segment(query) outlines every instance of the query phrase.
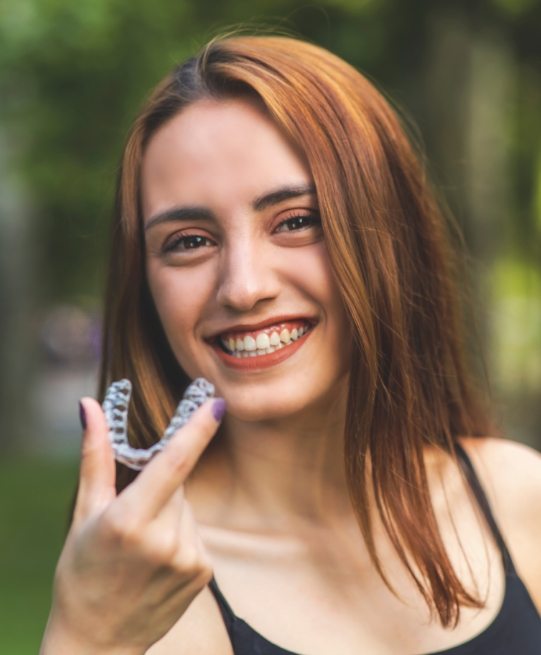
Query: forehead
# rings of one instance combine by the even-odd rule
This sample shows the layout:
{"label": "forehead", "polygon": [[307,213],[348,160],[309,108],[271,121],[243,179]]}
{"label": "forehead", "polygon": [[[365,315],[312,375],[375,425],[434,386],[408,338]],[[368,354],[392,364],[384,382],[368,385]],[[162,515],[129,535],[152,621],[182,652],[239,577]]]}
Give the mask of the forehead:
{"label": "forehead", "polygon": [[150,140],[143,159],[142,174],[143,209],[145,216],[180,203],[203,204],[217,210],[235,203],[249,202],[269,189],[292,184],[308,184],[311,180],[308,168],[302,157],[271,120],[255,102],[245,99],[201,100],[189,106],[162,126]]}

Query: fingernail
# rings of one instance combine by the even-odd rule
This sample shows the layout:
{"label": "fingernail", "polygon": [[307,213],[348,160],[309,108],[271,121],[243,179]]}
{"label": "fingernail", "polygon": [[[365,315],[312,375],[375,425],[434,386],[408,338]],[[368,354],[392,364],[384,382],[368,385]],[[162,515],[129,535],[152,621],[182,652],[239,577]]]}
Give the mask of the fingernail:
{"label": "fingernail", "polygon": [[86,418],[86,414],[85,409],[82,403],[79,400],[79,415],[81,426],[83,430],[86,430],[87,425]]}
{"label": "fingernail", "polygon": [[212,405],[212,412],[213,416],[218,423],[221,420],[225,412],[226,408],[226,401],[222,398],[216,398]]}

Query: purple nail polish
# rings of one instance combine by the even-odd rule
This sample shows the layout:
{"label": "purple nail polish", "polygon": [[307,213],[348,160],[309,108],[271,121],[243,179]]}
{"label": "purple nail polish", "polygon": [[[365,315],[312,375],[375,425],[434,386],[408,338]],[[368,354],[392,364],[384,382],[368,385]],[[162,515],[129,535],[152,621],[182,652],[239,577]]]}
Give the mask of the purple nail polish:
{"label": "purple nail polish", "polygon": [[212,413],[216,421],[219,422],[222,418],[225,412],[226,408],[226,401],[222,398],[216,398],[212,405]]}
{"label": "purple nail polish", "polygon": [[86,430],[87,425],[86,418],[86,414],[85,409],[82,403],[79,400],[79,416],[81,425],[84,431],[85,430]]}

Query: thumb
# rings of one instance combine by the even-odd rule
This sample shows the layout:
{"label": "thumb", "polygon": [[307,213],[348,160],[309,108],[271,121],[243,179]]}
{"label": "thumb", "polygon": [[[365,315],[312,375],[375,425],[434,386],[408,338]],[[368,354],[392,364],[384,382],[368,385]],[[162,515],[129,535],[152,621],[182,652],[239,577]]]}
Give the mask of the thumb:
{"label": "thumb", "polygon": [[115,498],[116,494],[115,485],[116,469],[113,451],[109,441],[108,428],[103,411],[98,402],[91,398],[83,398],[80,402],[80,413],[83,432],[79,481],[79,485],[75,507],[75,519],[89,515],[101,509]]}

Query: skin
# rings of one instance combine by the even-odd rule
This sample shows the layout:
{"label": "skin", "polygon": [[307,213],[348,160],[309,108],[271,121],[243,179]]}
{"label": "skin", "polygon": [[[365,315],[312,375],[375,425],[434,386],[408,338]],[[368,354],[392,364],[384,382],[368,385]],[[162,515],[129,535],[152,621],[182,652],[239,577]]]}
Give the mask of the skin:
{"label": "skin", "polygon": [[[453,462],[433,450],[426,453],[431,494],[444,543],[458,574],[471,591],[476,587],[486,604],[482,610],[464,609],[454,631],[429,622],[427,608],[400,565],[379,522],[375,522],[375,542],[400,599],[387,589],[372,565],[358,529],[346,489],[340,436],[343,430],[350,335],[314,212],[318,210],[313,195],[306,194],[254,209],[254,200],[279,188],[308,186],[313,182],[303,160],[258,107],[245,100],[197,102],[163,126],[150,141],[143,165],[143,197],[148,279],[156,307],[176,358],[189,374],[209,377],[229,405],[217,437],[208,445],[217,427],[207,404],[118,498],[114,497],[114,470],[101,410],[91,399],[85,400],[89,421],[84,441],[80,491],[74,523],[57,569],[54,603],[41,654],[69,652],[229,655],[232,651],[215,601],[205,586],[211,570],[236,613],[272,641],[292,651],[314,655],[368,652],[378,655],[400,652],[421,653],[452,647],[482,632],[497,614],[505,583],[499,553]],[[541,496],[540,457],[531,450],[505,441],[485,439],[463,441],[478,471],[517,566],[534,599],[541,604],[541,572],[536,554],[541,535],[537,513]],[[224,364],[207,338],[234,325],[291,314],[309,316],[318,323],[292,357],[267,368],[239,371]],[[163,220],[164,212],[195,206],[207,213],[205,219],[184,213],[183,219]],[[176,249],[164,251],[164,245],[173,243]]]}

